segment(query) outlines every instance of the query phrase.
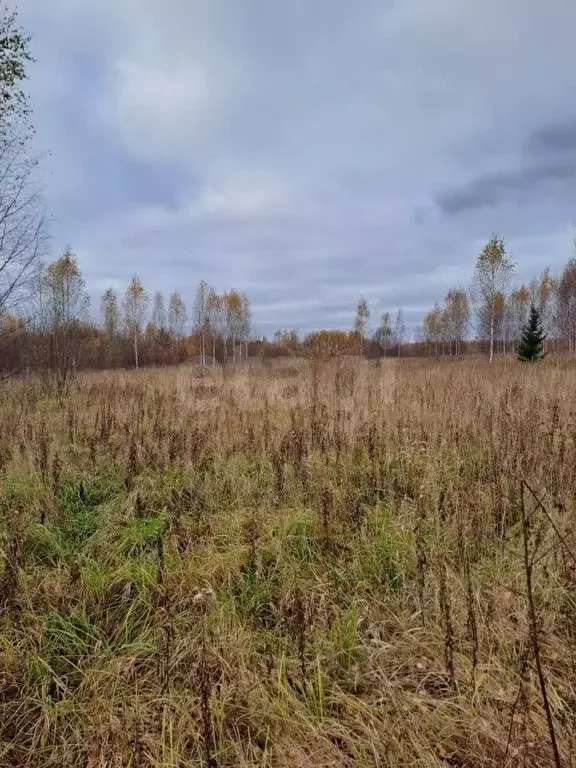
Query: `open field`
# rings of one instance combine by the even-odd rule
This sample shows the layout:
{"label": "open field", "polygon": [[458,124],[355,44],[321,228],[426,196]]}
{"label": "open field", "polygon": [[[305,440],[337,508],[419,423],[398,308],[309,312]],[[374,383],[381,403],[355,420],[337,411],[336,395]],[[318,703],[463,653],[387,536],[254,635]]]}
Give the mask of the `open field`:
{"label": "open field", "polygon": [[531,366],[514,362],[385,361],[383,365],[338,361],[279,368],[225,370],[201,377],[198,370],[181,369],[82,376],[65,398],[48,397],[38,382],[7,382],[0,403],[0,519],[3,560],[0,572],[0,766],[63,767],[180,766],[405,766],[471,768],[571,765],[576,749],[576,366],[554,360]]}

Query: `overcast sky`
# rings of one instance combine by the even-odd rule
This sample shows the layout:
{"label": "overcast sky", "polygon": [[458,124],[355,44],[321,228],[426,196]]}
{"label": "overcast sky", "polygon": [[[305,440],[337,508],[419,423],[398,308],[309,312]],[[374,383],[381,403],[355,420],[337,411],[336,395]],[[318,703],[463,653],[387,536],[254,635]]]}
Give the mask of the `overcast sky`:
{"label": "overcast sky", "polygon": [[519,278],[529,278],[547,264],[557,271],[571,254],[570,223],[576,219],[576,2],[572,0],[156,0],[19,0],[20,20],[32,35],[36,63],[29,76],[39,148],[52,152],[44,164],[47,205],[53,216],[54,254],[67,243],[78,253],[96,313],[101,292],[111,284],[122,290],[134,272],[153,290],[178,288],[189,305],[201,278],[220,290],[235,287],[251,296],[257,328],[269,334],[276,327],[310,328],[349,326],[358,296],[367,297],[374,315],[402,306],[410,329],[451,285],[467,285],[475,256],[493,230],[504,236],[518,265]]}

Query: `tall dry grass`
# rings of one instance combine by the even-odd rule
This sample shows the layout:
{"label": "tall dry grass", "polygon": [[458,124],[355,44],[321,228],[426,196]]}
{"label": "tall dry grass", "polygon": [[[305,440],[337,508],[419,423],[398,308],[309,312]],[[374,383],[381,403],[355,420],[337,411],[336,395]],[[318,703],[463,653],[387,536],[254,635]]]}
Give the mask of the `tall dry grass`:
{"label": "tall dry grass", "polygon": [[576,541],[574,525],[576,478],[576,367],[560,361],[531,366],[505,362],[391,362],[378,365],[349,361],[219,371],[205,376],[192,369],[85,375],[65,398],[50,397],[35,381],[9,383],[0,402],[0,517],[3,563],[0,569],[0,766],[11,766],[361,766],[484,767],[572,765],[576,728]]}

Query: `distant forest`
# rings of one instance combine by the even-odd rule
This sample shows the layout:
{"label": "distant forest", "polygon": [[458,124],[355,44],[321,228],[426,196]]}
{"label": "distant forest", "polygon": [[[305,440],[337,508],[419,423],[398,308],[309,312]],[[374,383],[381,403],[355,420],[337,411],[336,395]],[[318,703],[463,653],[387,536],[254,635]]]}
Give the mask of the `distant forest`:
{"label": "distant forest", "polygon": [[220,294],[202,280],[189,306],[177,290],[165,297],[161,291],[150,292],[135,275],[122,296],[109,287],[100,298],[100,323],[90,318],[88,311],[90,303],[77,257],[68,247],[54,263],[37,264],[21,287],[25,299],[17,310],[3,312],[0,318],[0,362],[3,377],[24,371],[39,370],[52,373],[64,385],[79,370],[180,364],[188,361],[203,365],[238,364],[251,358],[271,358],[283,356],[330,357],[355,354],[371,358],[424,356],[505,355],[515,354],[532,305],[537,308],[547,337],[545,351],[572,355],[576,350],[576,258],[570,259],[559,275],[553,276],[547,267],[527,285],[514,283],[514,265],[501,238],[493,234],[479,254],[469,289],[454,287],[427,313],[412,339],[407,337],[402,311],[382,313],[374,329],[367,300],[360,298],[355,309],[351,307],[350,328],[339,330],[316,330],[302,335],[295,329],[279,329],[270,340],[258,335],[253,326],[249,296],[233,289]]}

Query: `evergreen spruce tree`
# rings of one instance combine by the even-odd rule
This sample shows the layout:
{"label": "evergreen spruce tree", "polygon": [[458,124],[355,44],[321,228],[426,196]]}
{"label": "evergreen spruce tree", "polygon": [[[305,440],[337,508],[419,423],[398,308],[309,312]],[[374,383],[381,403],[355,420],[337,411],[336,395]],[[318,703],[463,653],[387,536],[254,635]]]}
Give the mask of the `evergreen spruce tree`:
{"label": "evergreen spruce tree", "polygon": [[517,356],[519,361],[529,361],[533,362],[541,359],[542,355],[544,342],[546,335],[542,327],[540,313],[533,303],[530,310],[530,317],[523,329],[521,338],[519,343]]}

